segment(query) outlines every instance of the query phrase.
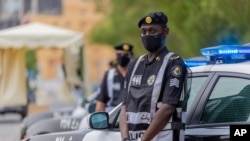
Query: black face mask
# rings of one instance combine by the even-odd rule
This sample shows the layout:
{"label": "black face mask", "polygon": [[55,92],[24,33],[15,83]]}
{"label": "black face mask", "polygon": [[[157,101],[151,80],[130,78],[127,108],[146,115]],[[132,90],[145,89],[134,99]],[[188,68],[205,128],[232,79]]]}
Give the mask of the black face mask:
{"label": "black face mask", "polygon": [[130,60],[131,59],[127,56],[129,55],[122,55],[124,56],[118,55],[117,58],[118,64],[123,67],[127,66],[129,64]]}
{"label": "black face mask", "polygon": [[148,36],[142,36],[141,38],[144,46],[146,50],[151,51],[149,52],[153,52],[159,49],[162,45],[162,40],[163,42],[162,35],[163,34],[158,34],[160,35]]}

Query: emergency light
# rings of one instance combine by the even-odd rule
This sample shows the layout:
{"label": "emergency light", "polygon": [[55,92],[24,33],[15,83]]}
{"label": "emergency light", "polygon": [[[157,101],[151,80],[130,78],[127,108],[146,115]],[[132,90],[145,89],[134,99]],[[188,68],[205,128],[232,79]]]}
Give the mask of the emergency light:
{"label": "emergency light", "polygon": [[220,64],[237,63],[246,61],[250,61],[250,46],[236,45],[222,45],[218,46],[205,48],[200,50],[202,54],[202,55],[207,56],[208,61],[207,64]]}
{"label": "emergency light", "polygon": [[187,59],[184,59],[185,64],[190,67],[200,66],[207,65],[207,61],[208,62],[206,57],[204,56],[198,56],[200,57],[195,57]]}

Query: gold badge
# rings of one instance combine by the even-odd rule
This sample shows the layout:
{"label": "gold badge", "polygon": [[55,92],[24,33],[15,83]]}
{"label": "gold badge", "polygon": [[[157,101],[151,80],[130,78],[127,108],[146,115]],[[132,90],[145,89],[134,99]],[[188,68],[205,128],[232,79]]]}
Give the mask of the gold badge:
{"label": "gold badge", "polygon": [[123,45],[123,50],[126,51],[128,51],[129,50],[129,46],[126,44]]}
{"label": "gold badge", "polygon": [[175,77],[180,77],[182,73],[181,67],[178,65],[177,65],[173,67],[172,70],[172,75],[177,76]]}
{"label": "gold badge", "polygon": [[160,61],[160,57],[159,56],[155,58],[157,59],[155,60]]}
{"label": "gold badge", "polygon": [[149,24],[152,22],[152,18],[150,17],[146,17],[145,20],[146,23]]}
{"label": "gold badge", "polygon": [[155,75],[151,75],[147,80],[147,84],[150,85],[152,85],[154,83],[155,79]]}

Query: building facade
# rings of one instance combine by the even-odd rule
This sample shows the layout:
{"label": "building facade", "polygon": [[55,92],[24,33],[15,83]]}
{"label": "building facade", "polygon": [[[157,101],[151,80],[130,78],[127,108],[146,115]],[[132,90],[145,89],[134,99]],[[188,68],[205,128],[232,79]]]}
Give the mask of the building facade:
{"label": "building facade", "polygon": [[[0,30],[18,25],[27,23],[32,22],[40,22],[52,25],[69,29],[77,31],[84,33],[84,45],[83,49],[84,55],[84,61],[85,80],[89,80],[87,84],[85,82],[87,93],[91,93],[99,85],[104,73],[108,68],[108,62],[115,58],[114,50],[108,45],[102,45],[89,42],[89,35],[92,29],[99,23],[103,20],[104,16],[103,14],[97,10],[96,2],[100,1],[86,0],[0,0]],[[48,76],[53,77],[53,74],[55,74],[55,69],[54,72],[51,68],[43,70],[48,72],[42,72]],[[39,58],[43,64],[47,58]],[[48,64],[44,66],[49,66],[49,63],[51,63],[51,59],[47,59]]]}

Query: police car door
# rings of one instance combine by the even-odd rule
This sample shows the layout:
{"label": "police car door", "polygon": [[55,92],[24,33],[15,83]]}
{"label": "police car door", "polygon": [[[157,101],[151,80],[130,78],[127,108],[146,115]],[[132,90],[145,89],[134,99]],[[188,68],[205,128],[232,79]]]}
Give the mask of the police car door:
{"label": "police car door", "polygon": [[86,135],[83,139],[82,141],[121,141],[121,135],[119,131],[105,130],[94,130],[92,131],[87,134]]}

